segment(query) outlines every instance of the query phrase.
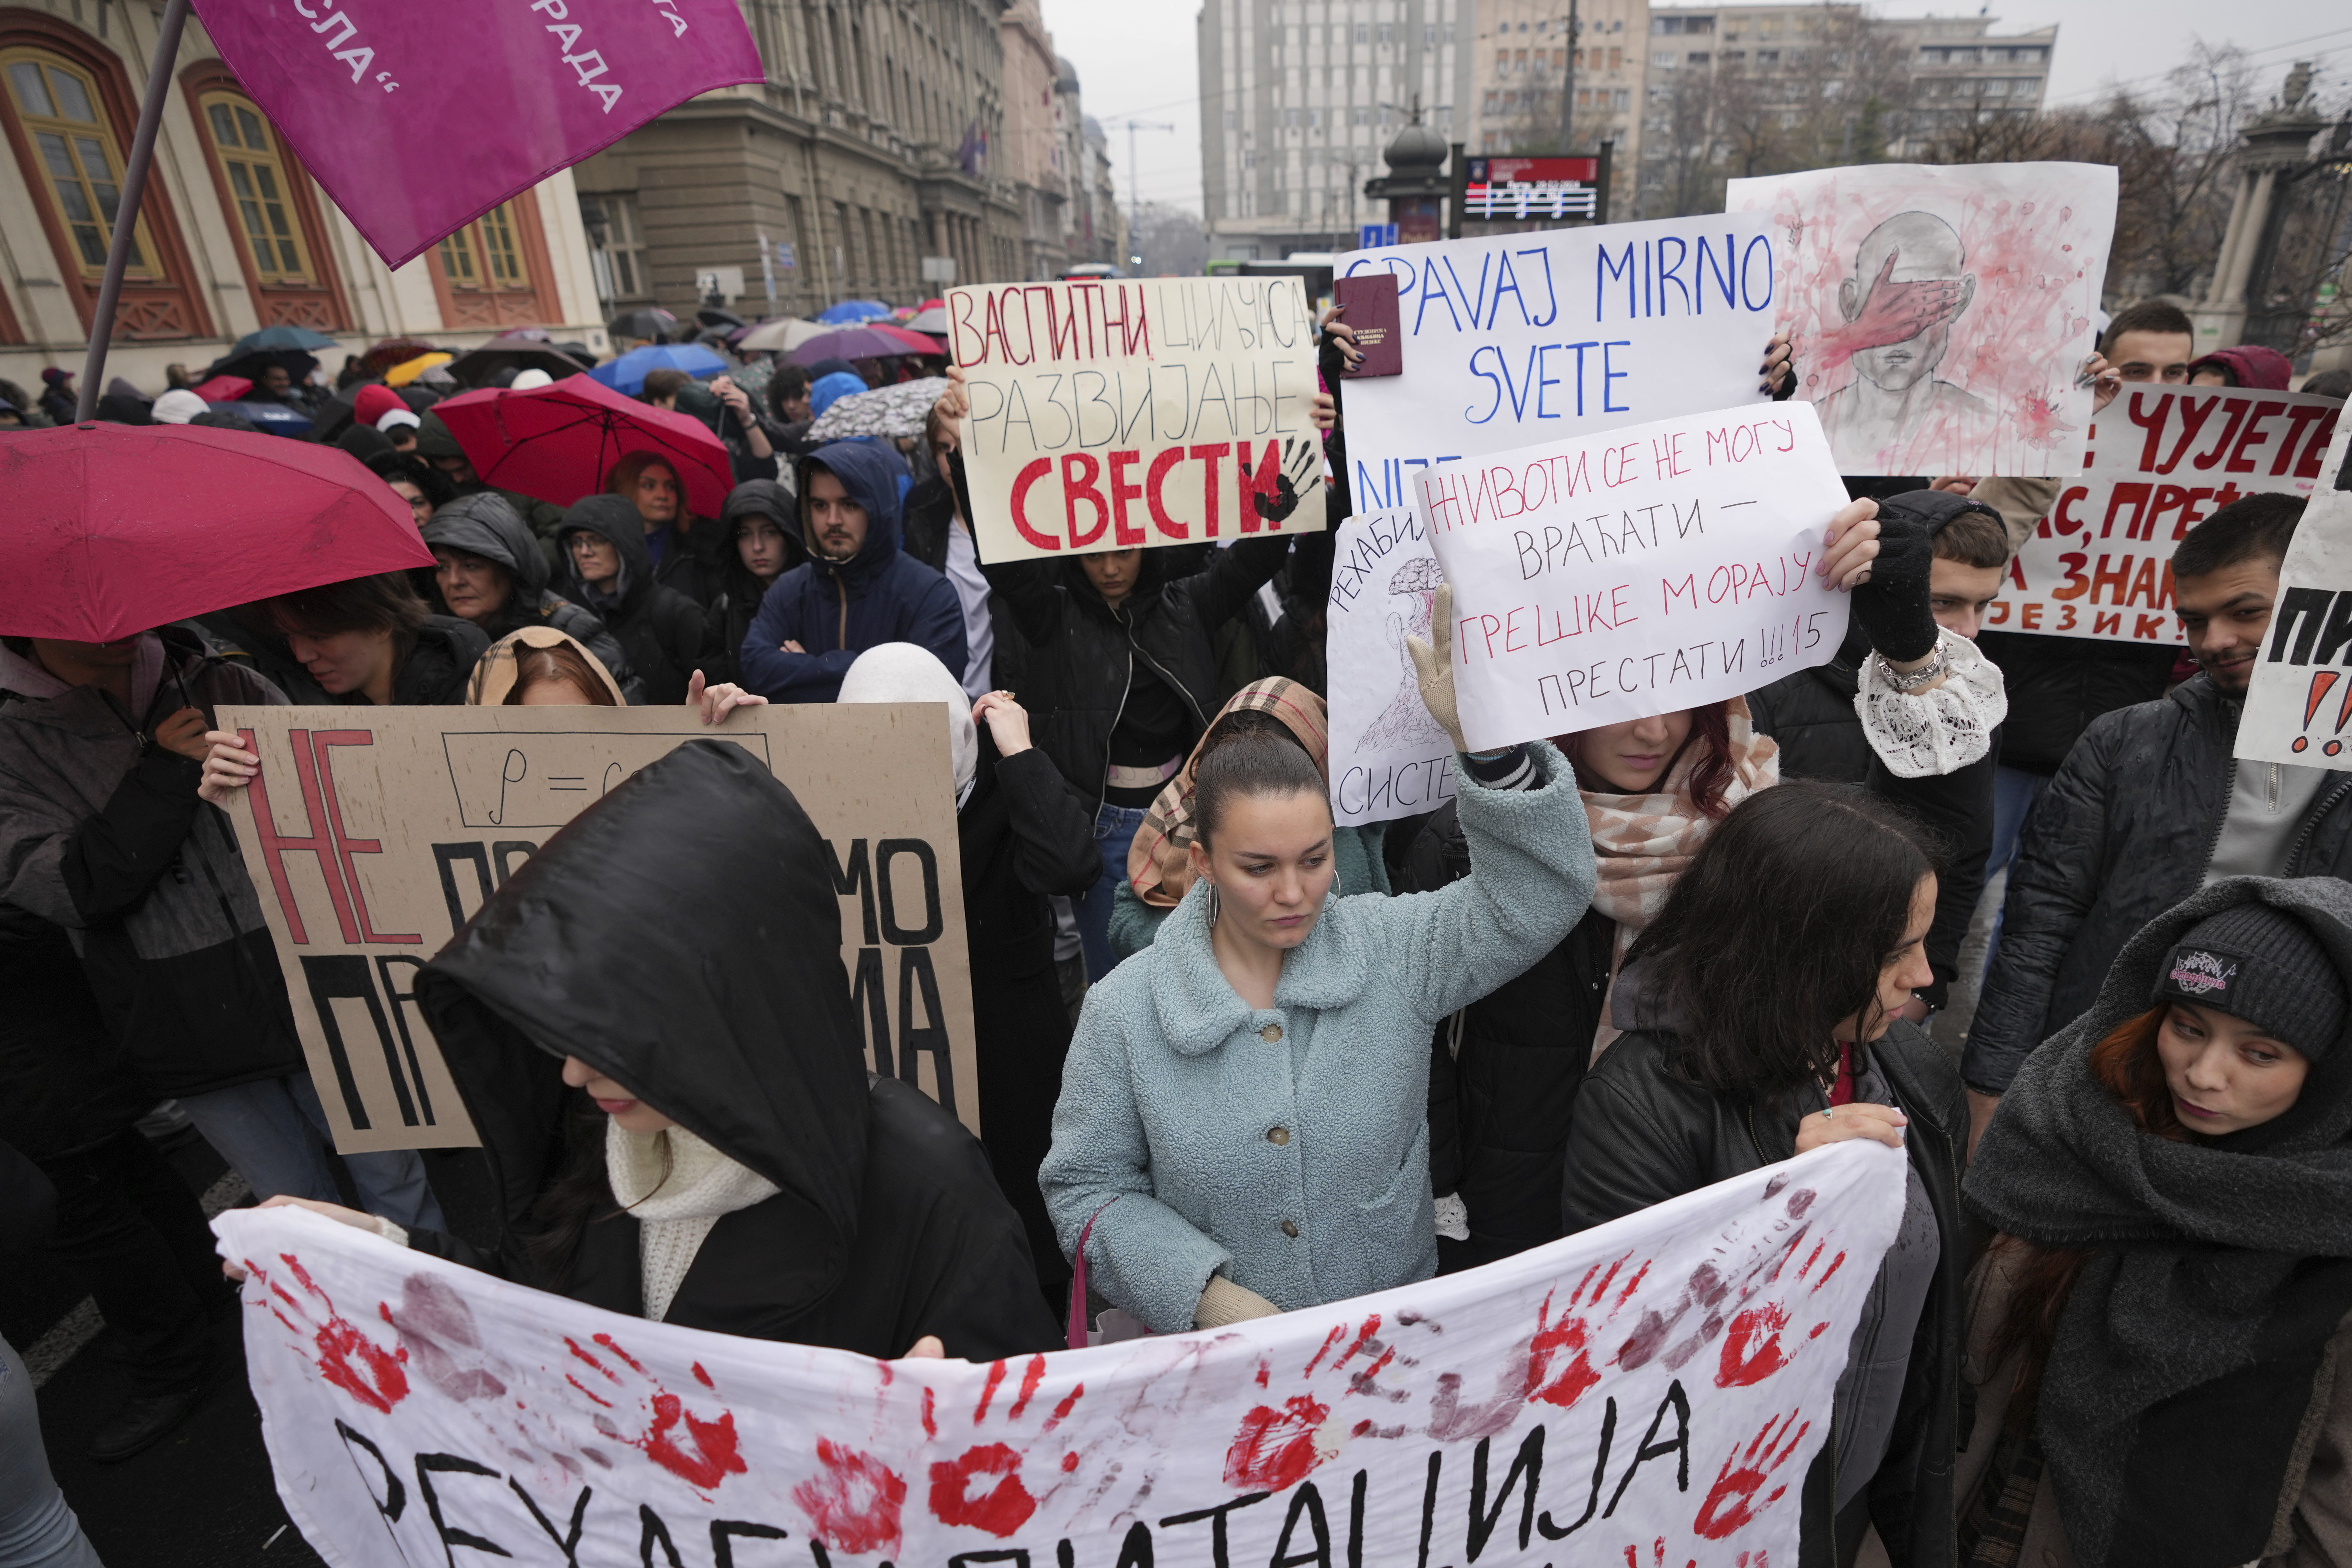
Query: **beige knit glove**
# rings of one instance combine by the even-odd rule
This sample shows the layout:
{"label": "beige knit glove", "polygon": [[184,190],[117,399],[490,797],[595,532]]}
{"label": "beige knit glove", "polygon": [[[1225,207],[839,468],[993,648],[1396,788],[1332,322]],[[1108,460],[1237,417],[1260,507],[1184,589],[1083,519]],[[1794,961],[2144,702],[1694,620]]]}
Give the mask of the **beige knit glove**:
{"label": "beige knit glove", "polygon": [[1431,640],[1408,636],[1407,647],[1416,670],[1420,696],[1429,712],[1448,737],[1457,753],[1467,752],[1458,716],[1452,656],[1453,593],[1450,584],[1443,584],[1436,589],[1431,623]]}
{"label": "beige knit glove", "polygon": [[1255,1292],[1236,1285],[1222,1276],[1212,1275],[1197,1306],[1194,1322],[1196,1330],[1221,1327],[1246,1320],[1279,1315],[1280,1309]]}

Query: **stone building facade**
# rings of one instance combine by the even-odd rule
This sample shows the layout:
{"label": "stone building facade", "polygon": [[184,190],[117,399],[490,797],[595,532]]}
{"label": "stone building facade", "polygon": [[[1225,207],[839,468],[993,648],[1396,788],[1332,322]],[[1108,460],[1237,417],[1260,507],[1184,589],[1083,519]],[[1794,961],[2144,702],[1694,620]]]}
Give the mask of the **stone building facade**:
{"label": "stone building facade", "polygon": [[[415,335],[451,347],[470,346],[509,326],[537,325],[602,350],[605,340],[580,210],[568,171],[503,205],[405,267],[388,268],[322,193],[191,17],[182,37],[110,349],[109,374],[157,394],[171,363],[199,370],[239,337],[269,324],[296,324],[331,335],[350,353],[386,336]],[[80,369],[117,209],[119,189],[156,41],[160,8],[114,0],[20,0],[0,5],[0,376],[37,393],[42,368]],[[341,363],[332,350],[319,351],[331,370]]]}

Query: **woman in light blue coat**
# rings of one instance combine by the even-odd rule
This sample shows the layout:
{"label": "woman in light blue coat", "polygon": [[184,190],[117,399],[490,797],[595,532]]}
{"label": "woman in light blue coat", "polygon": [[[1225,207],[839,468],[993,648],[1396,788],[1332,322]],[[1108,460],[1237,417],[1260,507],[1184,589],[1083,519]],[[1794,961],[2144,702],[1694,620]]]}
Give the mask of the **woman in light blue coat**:
{"label": "woman in light blue coat", "polygon": [[[1435,1022],[1508,980],[1559,942],[1586,911],[1595,881],[1591,834],[1571,770],[1548,743],[1454,760],[1472,874],[1441,891],[1401,898],[1337,896],[1328,804],[1312,759],[1288,739],[1246,732],[1218,743],[1200,761],[1192,886],[1149,947],[1090,990],[1069,1055],[1041,1184],[1066,1255],[1084,1245],[1094,1290],[1159,1332],[1180,1331],[1322,1304],[1432,1276],[1437,1266],[1425,1113],[1430,1038]],[[1414,645],[1424,701],[1461,750],[1446,638],[1451,605],[1443,598],[1433,619],[1439,646]]]}

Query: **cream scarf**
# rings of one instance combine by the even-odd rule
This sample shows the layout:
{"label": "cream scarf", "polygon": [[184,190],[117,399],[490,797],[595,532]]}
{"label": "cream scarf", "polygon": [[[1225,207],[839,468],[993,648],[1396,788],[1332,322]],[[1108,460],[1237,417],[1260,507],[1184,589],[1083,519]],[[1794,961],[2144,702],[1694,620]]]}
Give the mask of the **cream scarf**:
{"label": "cream scarf", "polygon": [[609,1121],[606,1152],[608,1180],[616,1201],[640,1222],[640,1254],[644,1317],[661,1321],[707,1235],[721,1215],[764,1201],[781,1189],[680,1126],[647,1135],[629,1132]]}
{"label": "cream scarf", "polygon": [[[1717,820],[1701,811],[1689,791],[1696,748],[1687,746],[1655,790],[1638,795],[1581,790],[1597,860],[1597,882],[1591,906],[1617,923],[1611,969],[1611,987],[1635,937],[1657,918],[1675,880],[1682,875]],[[1721,800],[1726,811],[1753,793],[1779,783],[1778,742],[1755,732],[1744,697],[1725,704],[1732,774]],[[1611,1021],[1611,997],[1605,995],[1591,1049],[1594,1061],[1620,1032]]]}

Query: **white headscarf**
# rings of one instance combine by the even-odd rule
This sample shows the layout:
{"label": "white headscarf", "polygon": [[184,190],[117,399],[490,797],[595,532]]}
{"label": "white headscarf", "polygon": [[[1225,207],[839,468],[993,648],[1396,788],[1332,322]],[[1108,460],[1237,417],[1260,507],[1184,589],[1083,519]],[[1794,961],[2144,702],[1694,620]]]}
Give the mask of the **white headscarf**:
{"label": "white headscarf", "polygon": [[942,702],[949,708],[948,726],[955,773],[957,804],[960,810],[975,784],[978,758],[977,731],[971,714],[971,701],[954,675],[929,650],[908,642],[881,644],[860,654],[843,679],[837,700],[844,703],[887,703]]}
{"label": "white headscarf", "polygon": [[161,395],[152,405],[150,416],[157,424],[184,425],[189,423],[193,418],[208,411],[209,405],[193,391],[174,388]]}

